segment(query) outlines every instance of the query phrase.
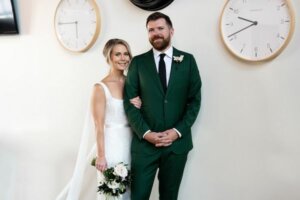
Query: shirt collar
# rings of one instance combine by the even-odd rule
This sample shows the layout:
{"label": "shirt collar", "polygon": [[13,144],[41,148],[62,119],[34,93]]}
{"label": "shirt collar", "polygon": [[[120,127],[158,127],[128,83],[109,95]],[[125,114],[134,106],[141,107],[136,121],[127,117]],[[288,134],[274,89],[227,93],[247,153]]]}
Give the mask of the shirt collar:
{"label": "shirt collar", "polygon": [[159,55],[162,53],[165,53],[167,57],[172,58],[173,52],[173,48],[171,45],[168,49],[163,52],[157,50],[153,48],[154,57],[156,58],[160,56]]}

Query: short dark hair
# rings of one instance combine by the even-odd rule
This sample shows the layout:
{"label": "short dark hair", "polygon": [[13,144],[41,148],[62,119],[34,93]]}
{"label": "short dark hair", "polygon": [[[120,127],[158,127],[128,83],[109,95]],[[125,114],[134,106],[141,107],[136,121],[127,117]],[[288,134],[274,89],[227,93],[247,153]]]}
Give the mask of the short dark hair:
{"label": "short dark hair", "polygon": [[169,27],[173,28],[173,27],[170,17],[160,12],[156,12],[152,13],[152,14],[148,16],[146,23],[146,27],[148,25],[149,21],[155,21],[162,18],[165,19],[166,23],[170,26]]}

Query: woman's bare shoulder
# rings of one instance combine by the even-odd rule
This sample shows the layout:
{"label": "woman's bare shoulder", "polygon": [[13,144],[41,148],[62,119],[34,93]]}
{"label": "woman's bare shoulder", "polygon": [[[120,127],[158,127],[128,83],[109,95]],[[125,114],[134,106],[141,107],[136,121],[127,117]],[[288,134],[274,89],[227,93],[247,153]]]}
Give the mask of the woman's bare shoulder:
{"label": "woman's bare shoulder", "polygon": [[93,96],[100,96],[98,95],[103,96],[104,94],[104,89],[102,85],[98,82],[99,83],[95,83],[93,89]]}

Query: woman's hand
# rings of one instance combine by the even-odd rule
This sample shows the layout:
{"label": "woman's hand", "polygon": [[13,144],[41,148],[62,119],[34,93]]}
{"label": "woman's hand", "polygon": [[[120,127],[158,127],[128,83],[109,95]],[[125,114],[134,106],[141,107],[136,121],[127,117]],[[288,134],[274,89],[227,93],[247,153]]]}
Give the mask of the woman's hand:
{"label": "woman's hand", "polygon": [[96,160],[95,165],[96,169],[97,169],[102,172],[107,168],[107,162],[105,157],[97,157]]}
{"label": "woman's hand", "polygon": [[142,102],[139,96],[136,97],[131,99],[130,98],[130,103],[134,105],[136,108],[140,109],[142,104]]}

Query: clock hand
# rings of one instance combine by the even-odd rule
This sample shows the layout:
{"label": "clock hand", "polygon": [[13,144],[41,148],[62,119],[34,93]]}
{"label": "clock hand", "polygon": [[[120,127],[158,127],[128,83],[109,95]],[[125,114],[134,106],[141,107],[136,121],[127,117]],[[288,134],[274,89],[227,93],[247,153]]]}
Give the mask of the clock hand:
{"label": "clock hand", "polygon": [[72,22],[58,22],[58,25],[62,25],[71,24],[76,24],[78,22],[76,21]]}
{"label": "clock hand", "polygon": [[255,21],[251,21],[253,20],[246,19],[242,17],[238,17],[238,19],[244,20],[252,23],[258,23]]}
{"label": "clock hand", "polygon": [[76,26],[76,37],[78,40],[78,21],[75,22]]}
{"label": "clock hand", "polygon": [[254,22],[251,24],[235,32],[228,36],[228,38],[229,38],[234,35],[238,33],[251,27],[252,26],[257,25],[258,24],[256,20],[255,22]]}

